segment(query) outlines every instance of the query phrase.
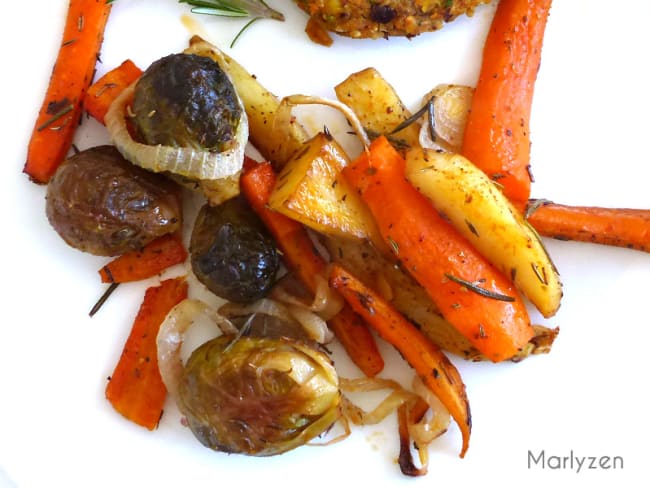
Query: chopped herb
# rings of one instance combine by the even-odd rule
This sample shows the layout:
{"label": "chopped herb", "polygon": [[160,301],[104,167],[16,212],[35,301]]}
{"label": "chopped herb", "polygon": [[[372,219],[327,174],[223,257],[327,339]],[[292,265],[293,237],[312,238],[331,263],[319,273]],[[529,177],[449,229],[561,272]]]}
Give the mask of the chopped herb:
{"label": "chopped herb", "polygon": [[459,278],[448,273],[445,273],[445,275],[448,279],[465,287],[469,290],[482,296],[493,299],[502,301],[511,302],[515,301],[515,298],[511,296],[498,293],[488,290],[479,286],[475,283]]}
{"label": "chopped herb", "polygon": [[391,238],[389,237],[387,237],[388,242],[392,249],[395,254],[399,254],[399,249],[400,251],[399,244]]}
{"label": "chopped herb", "polygon": [[72,111],[74,107],[73,104],[68,104],[56,113],[37,128],[38,132],[44,129],[58,120],[65,115]]}
{"label": "chopped herb", "polygon": [[89,317],[93,317],[110,296],[115,290],[120,283],[111,283],[106,290],[95,304],[91,309],[89,313]]}

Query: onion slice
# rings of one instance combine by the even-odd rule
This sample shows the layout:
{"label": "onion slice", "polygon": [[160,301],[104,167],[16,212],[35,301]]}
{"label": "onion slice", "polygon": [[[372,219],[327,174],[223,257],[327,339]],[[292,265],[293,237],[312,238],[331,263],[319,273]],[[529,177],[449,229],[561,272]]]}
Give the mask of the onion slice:
{"label": "onion slice", "polygon": [[135,91],[136,81],[124,90],[112,103],[105,117],[105,123],[113,143],[124,157],[135,165],[154,172],[168,172],[188,178],[198,180],[214,180],[228,177],[240,171],[243,165],[245,148],[248,140],[248,120],[241,99],[237,96],[238,103],[242,109],[241,116],[235,135],[235,140],[232,148],[222,152],[214,152],[186,147],[177,147],[161,145],[150,145],[141,143],[133,139],[128,129],[125,114],[126,108]]}
{"label": "onion slice", "polygon": [[238,329],[228,320],[202,301],[193,299],[185,299],[178,304],[168,313],[159,330],[157,338],[157,348],[158,364],[161,377],[171,397],[176,401],[178,397],[179,386],[184,367],[181,355],[181,350],[186,332],[193,323],[201,316],[206,316],[212,320],[224,334],[238,334]]}

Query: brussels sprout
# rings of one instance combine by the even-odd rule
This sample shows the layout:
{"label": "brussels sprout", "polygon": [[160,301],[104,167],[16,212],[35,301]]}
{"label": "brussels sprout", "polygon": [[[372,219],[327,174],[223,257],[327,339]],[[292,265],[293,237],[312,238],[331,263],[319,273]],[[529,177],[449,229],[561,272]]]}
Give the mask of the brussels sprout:
{"label": "brussels sprout", "polygon": [[134,113],[133,121],[138,136],[145,144],[193,148],[221,152],[228,150],[236,143],[235,135],[243,114],[235,89],[229,79],[216,62],[209,58],[196,55],[179,53],[167,56],[156,61],[145,71],[136,85],[132,108]]}
{"label": "brussels sprout", "polygon": [[275,339],[229,335],[223,335],[205,343],[194,351],[186,363],[179,387],[178,405],[194,435],[207,447],[224,452],[263,456],[279,454],[300,446],[327,430],[339,417],[340,394],[337,374],[327,355],[298,341],[285,338]]}
{"label": "brussels sprout", "polygon": [[49,222],[60,236],[71,246],[93,254],[109,256],[140,248],[157,237],[178,230],[182,223],[181,191],[179,186],[161,175],[154,174],[133,165],[124,159],[113,146],[97,146],[83,151],[69,158],[58,168],[47,189],[46,212]]}
{"label": "brussels sprout", "polygon": [[208,289],[217,295],[230,301],[241,303],[252,302],[266,295],[273,284],[279,265],[279,258],[274,242],[257,216],[242,197],[238,196],[217,206],[204,205],[198,213],[191,236],[190,251],[192,268],[198,280],[205,284]]}

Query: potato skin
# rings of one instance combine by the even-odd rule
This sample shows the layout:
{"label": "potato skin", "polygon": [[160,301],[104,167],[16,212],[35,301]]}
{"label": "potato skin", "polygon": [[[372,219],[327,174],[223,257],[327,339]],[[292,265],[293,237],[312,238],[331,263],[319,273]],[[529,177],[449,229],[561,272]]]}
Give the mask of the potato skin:
{"label": "potato skin", "polygon": [[162,175],[152,173],[137,167],[124,159],[115,147],[106,145],[87,149],[67,159],[58,169],[48,186],[46,197],[46,215],[53,228],[70,246],[95,255],[112,256],[140,248],[159,236],[179,230],[182,222],[181,188]]}
{"label": "potato skin", "polygon": [[385,38],[391,36],[400,36],[413,37],[421,33],[438,30],[445,24],[464,14],[472,15],[475,7],[491,0],[384,0],[380,1],[356,0],[341,1],[333,0],[295,0],[299,7],[328,30],[351,38]]}

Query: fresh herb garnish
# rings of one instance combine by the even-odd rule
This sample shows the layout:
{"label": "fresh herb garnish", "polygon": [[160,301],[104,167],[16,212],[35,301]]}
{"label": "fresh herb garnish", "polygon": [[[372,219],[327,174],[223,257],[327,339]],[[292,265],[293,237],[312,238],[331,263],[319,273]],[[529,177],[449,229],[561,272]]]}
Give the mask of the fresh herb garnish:
{"label": "fresh herb garnish", "polygon": [[284,21],[284,15],[268,6],[263,0],[179,0],[179,3],[186,3],[192,6],[191,12],[193,13],[225,17],[244,18],[248,17],[252,18],[239,32],[232,41],[231,46],[232,47],[244,31],[257,20],[266,18],[275,20]]}

